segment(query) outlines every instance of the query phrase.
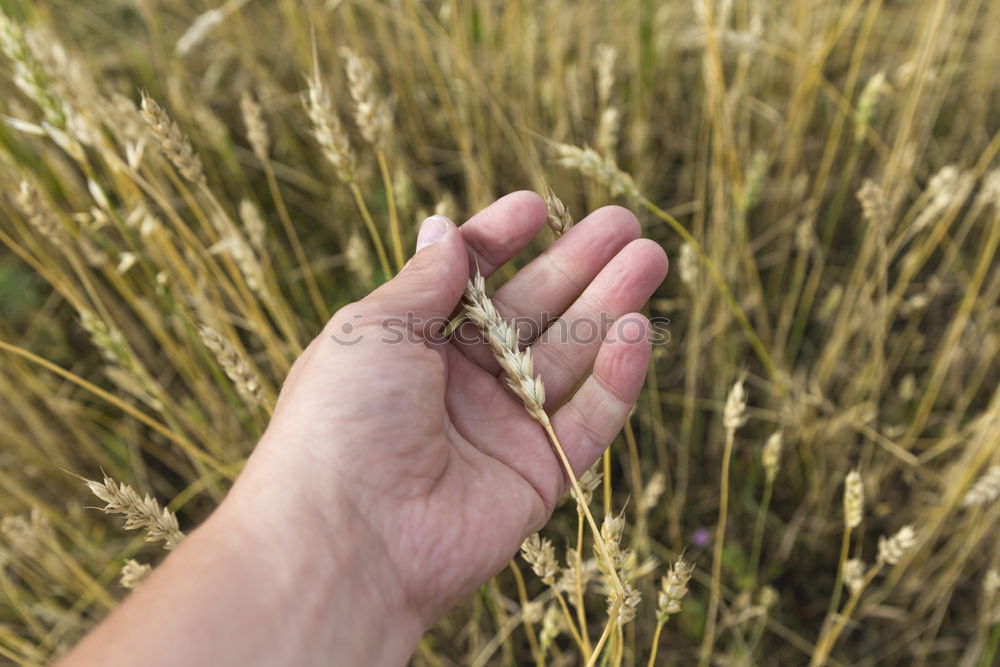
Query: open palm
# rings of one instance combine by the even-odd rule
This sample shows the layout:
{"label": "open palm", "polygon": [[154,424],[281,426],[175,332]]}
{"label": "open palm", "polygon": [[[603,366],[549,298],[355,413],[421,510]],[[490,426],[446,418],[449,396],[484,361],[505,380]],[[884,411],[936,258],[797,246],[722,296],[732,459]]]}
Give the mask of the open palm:
{"label": "open palm", "polygon": [[[469,322],[445,338],[444,325],[457,310],[472,266],[488,276],[523,249],[545,223],[545,205],[537,195],[524,192],[505,196],[457,229],[447,219],[431,219],[421,230],[420,246],[439,230],[437,241],[420,249],[401,273],[366,298],[341,309],[296,363],[285,384],[268,432],[250,463],[250,469],[285,471],[318,507],[344,507],[378,547],[407,603],[428,623],[504,566],[525,536],[543,526],[566,487],[565,474],[543,431],[506,387],[498,365]],[[639,223],[627,210],[609,206],[590,215],[499,288],[492,298],[503,317],[518,322],[523,344],[531,345],[537,372],[546,384],[547,408],[577,475],[595,461],[620,429],[643,383],[650,346],[648,321],[636,312],[665,277],[668,260],[659,245],[639,239]]]}

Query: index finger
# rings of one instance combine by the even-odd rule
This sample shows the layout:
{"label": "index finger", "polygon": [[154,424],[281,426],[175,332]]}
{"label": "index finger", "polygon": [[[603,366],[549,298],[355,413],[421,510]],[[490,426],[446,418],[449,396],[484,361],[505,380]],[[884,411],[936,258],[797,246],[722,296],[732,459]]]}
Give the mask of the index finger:
{"label": "index finger", "polygon": [[518,191],[505,196],[474,215],[458,229],[470,251],[470,259],[484,276],[489,276],[511,259],[531,241],[545,223],[547,215],[546,206],[543,199],[535,193],[528,191]]}

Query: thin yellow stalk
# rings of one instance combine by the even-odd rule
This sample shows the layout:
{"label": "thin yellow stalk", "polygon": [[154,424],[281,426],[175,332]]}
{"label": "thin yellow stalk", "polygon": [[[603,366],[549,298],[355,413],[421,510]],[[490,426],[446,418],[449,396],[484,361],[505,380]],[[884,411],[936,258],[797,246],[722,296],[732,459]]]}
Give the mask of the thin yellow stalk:
{"label": "thin yellow stalk", "polygon": [[582,647],[584,654],[584,659],[589,659],[592,652],[592,648],[587,631],[587,627],[583,580],[583,560],[582,556],[584,527],[583,513],[578,511],[577,544],[574,568],[577,602],[576,606],[578,619],[584,643]]}
{"label": "thin yellow stalk", "polygon": [[584,645],[584,641],[581,635],[581,632],[585,634],[586,628],[577,629],[574,619],[562,594],[555,584],[551,587],[558,601],[568,628],[573,636],[574,640],[582,649]]}
{"label": "thin yellow stalk", "polygon": [[854,591],[833,625],[818,641],[810,663],[810,667],[818,667],[825,664],[836,642],[857,606],[864,592],[883,567],[883,563],[877,562],[869,571],[865,577],[861,587]]}
{"label": "thin yellow stalk", "polygon": [[[510,569],[514,577],[520,604],[523,610],[530,602],[523,576],[515,561],[512,559],[509,564]],[[540,649],[533,625],[530,621],[523,621],[523,625],[527,636],[532,655],[539,661],[541,655]]]}
{"label": "thin yellow stalk", "polygon": [[615,613],[611,615],[612,621],[616,617],[617,609],[620,605],[625,590],[612,560],[609,555],[605,542],[589,508],[585,502],[585,496],[577,480],[571,465],[546,413],[542,412],[543,421],[541,422],[569,478],[575,496],[579,506],[583,508],[584,515],[594,536],[595,547],[600,557],[606,564],[608,571],[619,597]]}
{"label": "thin yellow stalk", "polygon": [[286,235],[288,238],[297,261],[301,267],[310,297],[317,314],[325,321],[329,318],[330,314],[322,297],[315,275],[287,209],[272,166],[268,159],[264,163],[264,170],[270,192]]}
{"label": "thin yellow stalk", "polygon": [[379,262],[386,278],[390,277],[394,275],[383,243],[376,226],[371,216],[359,187],[355,183],[351,183],[349,187],[374,245]]}
{"label": "thin yellow stalk", "polygon": [[237,471],[227,468],[213,457],[201,450],[193,443],[120,399],[73,373],[25,349],[0,341],[0,349],[20,357],[64,378],[100,398],[131,416],[175,443],[189,455],[211,467],[217,472],[229,479],[235,479]]}
{"label": "thin yellow stalk", "polygon": [[659,643],[663,627],[665,623],[661,621],[658,621],[654,634],[649,658],[647,663],[647,667],[654,667],[658,651]]}
{"label": "thin yellow stalk", "polygon": [[830,625],[834,618],[839,605],[842,592],[844,569],[848,559],[851,533],[850,529],[845,528],[842,535],[841,547],[839,555],[836,575],[833,590],[824,621],[821,627],[821,637]]}
{"label": "thin yellow stalk", "polygon": [[699,665],[703,667],[709,663],[715,638],[718,611],[721,593],[721,575],[723,550],[728,512],[729,496],[729,482],[732,453],[735,433],[733,429],[727,428],[722,465],[722,473],[718,522],[713,549],[712,571],[710,585],[710,595],[705,630],[699,656]]}
{"label": "thin yellow stalk", "polygon": [[604,515],[610,514],[611,510],[612,493],[611,470],[611,448],[609,447],[602,454],[603,481],[602,498]]}
{"label": "thin yellow stalk", "polygon": [[751,571],[755,589],[759,576],[759,565],[766,519],[773,492],[773,488],[774,484],[773,479],[768,478],[765,482],[765,487],[762,500],[755,522],[754,534],[750,559]]}
{"label": "thin yellow stalk", "polygon": [[405,263],[405,258],[397,209],[392,181],[385,156],[382,150],[376,148],[375,152],[384,186],[390,222],[390,234],[397,271],[402,269]]}
{"label": "thin yellow stalk", "polygon": [[586,667],[594,667],[601,654],[601,652],[610,635],[612,629],[616,624],[615,620],[622,605],[623,597],[619,596],[613,605],[609,613],[609,620],[605,627],[603,632],[596,645],[590,659],[586,664]]}

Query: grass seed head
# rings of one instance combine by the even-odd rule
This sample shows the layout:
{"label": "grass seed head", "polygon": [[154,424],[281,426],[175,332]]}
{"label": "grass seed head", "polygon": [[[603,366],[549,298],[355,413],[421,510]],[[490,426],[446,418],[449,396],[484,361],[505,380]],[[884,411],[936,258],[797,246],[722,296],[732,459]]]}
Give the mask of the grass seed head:
{"label": "grass seed head", "polygon": [[263,111],[260,105],[250,92],[245,90],[241,95],[240,105],[249,142],[254,152],[261,161],[266,161],[268,158],[270,142],[268,127],[263,115]]}
{"label": "grass seed head", "polygon": [[556,559],[554,547],[550,540],[541,538],[538,534],[533,534],[524,540],[521,547],[522,558],[531,566],[534,573],[546,584],[551,586],[555,584],[555,577],[560,570]]}
{"label": "grass seed head", "polygon": [[843,580],[845,585],[852,594],[856,594],[860,592],[864,585],[864,580],[867,567],[862,560],[855,558],[847,561],[844,566],[843,575]]}
{"label": "grass seed head", "polygon": [[892,536],[888,538],[881,536],[879,540],[878,557],[879,562],[890,565],[895,565],[911,550],[917,545],[917,537],[914,527],[909,525],[903,527]]}
{"label": "grass seed head", "polygon": [[783,446],[783,434],[780,430],[771,434],[768,438],[763,449],[762,456],[762,463],[765,473],[766,479],[772,482],[775,480],[780,468],[781,455]]}
{"label": "grass seed head", "polygon": [[859,470],[853,470],[846,475],[843,498],[844,516],[845,525],[848,530],[855,528],[861,523],[863,517],[864,505],[864,488],[861,476]]}
{"label": "grass seed head", "polygon": [[120,582],[123,587],[130,590],[134,589],[152,573],[152,567],[147,564],[142,564],[133,559],[127,560],[122,568],[120,576]]}
{"label": "grass seed head", "polygon": [[205,346],[216,358],[220,366],[233,383],[241,397],[248,403],[254,405],[259,405],[263,403],[262,387],[253,371],[231,343],[227,340],[217,331],[205,325],[200,325],[199,333]]}
{"label": "grass seed head", "polygon": [[747,395],[744,384],[746,379],[746,374],[743,372],[732,386],[727,396],[723,414],[723,421],[725,428],[729,431],[734,432],[746,423],[747,419]]}
{"label": "grass seed head", "polygon": [[388,102],[376,93],[375,86],[375,66],[371,60],[348,48],[343,48],[341,53],[345,61],[345,70],[347,75],[349,92],[355,104],[355,119],[364,139],[375,148],[384,151],[391,135],[392,123],[392,114]]}
{"label": "grass seed head", "polygon": [[182,176],[196,185],[205,185],[206,181],[201,160],[195,152],[190,142],[177,125],[147,92],[141,91],[141,114],[154,138],[162,151]]}
{"label": "grass seed head", "polygon": [[103,482],[87,480],[86,483],[91,492],[107,505],[102,510],[108,514],[122,514],[125,519],[124,529],[129,530],[141,529],[147,532],[147,541],[164,541],[166,549],[173,549],[186,537],[180,530],[176,516],[166,508],[161,509],[158,502],[149,495],[142,496],[127,484],[118,482],[105,475]]}
{"label": "grass seed head", "polygon": [[593,179],[609,188],[613,195],[635,199],[639,199],[639,190],[631,176],[620,169],[611,159],[603,157],[591,148],[583,148],[561,143],[553,143],[558,163],[565,167],[578,171],[585,176]]}
{"label": "grass seed head", "polygon": [[680,557],[673,565],[668,572],[662,579],[661,589],[659,593],[657,614],[659,622],[664,623],[668,620],[669,616],[679,613],[682,609],[681,602],[688,592],[688,585],[695,567]]}
{"label": "grass seed head", "polygon": [[573,219],[562,200],[558,198],[552,189],[546,186],[544,197],[547,209],[547,222],[550,228],[556,236],[560,236],[566,232],[574,223]]}
{"label": "grass seed head", "polygon": [[354,183],[356,178],[356,161],[349,139],[331,102],[327,91],[317,75],[309,80],[308,91],[303,97],[303,103],[312,125],[312,132],[325,158],[334,168],[338,178],[343,183],[349,185]]}
{"label": "grass seed head", "polygon": [[1000,496],[1000,465],[993,465],[974,483],[964,496],[962,502],[962,507],[979,507],[992,502]]}

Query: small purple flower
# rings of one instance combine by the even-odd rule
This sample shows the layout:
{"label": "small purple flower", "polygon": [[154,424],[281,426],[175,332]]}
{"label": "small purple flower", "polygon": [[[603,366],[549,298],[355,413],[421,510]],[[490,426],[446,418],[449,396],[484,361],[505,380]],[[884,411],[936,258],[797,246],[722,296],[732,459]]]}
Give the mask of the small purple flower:
{"label": "small purple flower", "polygon": [[710,535],[709,530],[703,527],[697,529],[692,536],[692,542],[695,547],[704,547],[708,545],[710,541]]}

